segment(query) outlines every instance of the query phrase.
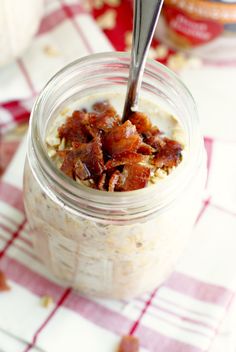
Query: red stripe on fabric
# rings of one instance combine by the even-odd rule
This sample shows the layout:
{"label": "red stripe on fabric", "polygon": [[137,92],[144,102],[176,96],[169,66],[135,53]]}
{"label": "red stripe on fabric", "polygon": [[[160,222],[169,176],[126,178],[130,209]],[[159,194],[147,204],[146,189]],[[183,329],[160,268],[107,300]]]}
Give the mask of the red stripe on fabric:
{"label": "red stripe on fabric", "polygon": [[32,242],[26,238],[22,236],[24,235],[20,234],[22,235],[19,237],[19,240],[23,242],[30,248],[34,247],[33,246]]}
{"label": "red stripe on fabric", "polygon": [[148,308],[151,304],[156,294],[158,289],[155,289],[151,294],[148,300],[146,301],[142,310],[139,317],[138,318],[134,323],[130,330],[129,331],[129,335],[133,335],[137,329],[140,324],[143,317],[146,313],[148,309]]}
{"label": "red stripe on fabric", "polygon": [[65,4],[62,3],[64,2],[60,0],[62,8],[67,16],[67,18],[70,18],[73,25],[77,31],[83,42],[88,52],[89,53],[93,53],[93,49],[89,42],[84,34],[84,31],[83,31],[78,23],[75,18],[74,15],[73,10],[72,12],[71,7]]}
{"label": "red stripe on fabric", "polygon": [[2,201],[23,213],[24,212],[24,208],[22,196],[22,190],[21,190],[14,186],[4,181],[1,181],[0,184],[0,200]]}
{"label": "red stripe on fabric", "polygon": [[[164,321],[171,325],[176,326],[181,329],[193,332],[196,334],[199,334],[205,336],[210,336],[202,332],[186,327],[180,327],[179,325],[172,321],[168,319],[168,316],[165,318],[159,316],[159,311],[167,314],[172,316],[176,318],[180,321],[186,322],[196,326],[204,327],[213,331],[215,330],[215,327],[211,325],[197,319],[192,318],[176,313],[170,309],[161,306],[152,302],[151,307],[154,309],[151,311],[149,310],[148,314],[154,316],[154,317]],[[136,305],[137,309],[140,309],[138,302],[136,302]],[[142,302],[141,300],[140,303]]]}
{"label": "red stripe on fabric", "polygon": [[[14,246],[14,248],[16,248],[22,252],[23,253],[27,255],[31,258],[38,262],[39,262],[39,260],[32,252],[25,248],[20,245],[20,243],[16,243],[15,241]],[[6,242],[7,240],[7,239],[4,235],[0,234],[0,238]],[[18,239],[19,241],[19,238]]]}
{"label": "red stripe on fabric", "polygon": [[25,123],[23,122],[28,122],[30,116],[30,112],[26,112],[28,113],[24,113],[22,116],[18,116],[12,115],[12,120],[5,123],[1,124],[0,125],[1,130],[0,133],[2,132],[4,133],[11,128],[15,127],[18,124]]}
{"label": "red stripe on fabric", "polygon": [[[133,326],[133,322],[128,318],[119,313],[113,311],[93,301],[79,295],[73,292],[67,300],[63,303],[63,307],[67,308],[77,313],[89,321],[94,323],[101,327],[120,335],[124,335],[129,330],[131,325]],[[47,294],[55,298],[64,291],[61,286],[55,284],[37,273],[32,271],[27,267],[13,259],[6,256],[2,262],[1,268],[6,274],[9,279],[28,289],[39,296]],[[193,352],[198,352],[201,350],[164,336],[155,331],[140,324],[136,331],[141,340],[142,346],[149,349],[150,352],[163,351],[160,347],[165,345],[170,351]],[[155,349],[158,345],[160,349]],[[149,336],[152,340],[151,342]],[[175,345],[176,351],[174,348]]]}
{"label": "red stripe on fabric", "polygon": [[[12,141],[10,140],[8,141],[1,138],[1,134],[3,134],[6,132],[5,131],[4,127],[1,126],[1,122],[0,124],[0,178],[3,173],[4,173],[16,151],[19,145],[20,141],[16,140],[17,141]],[[9,129],[9,125],[13,123],[12,122],[6,126],[8,126]],[[1,116],[0,117],[1,120]]]}
{"label": "red stripe on fabric", "polygon": [[173,302],[167,299],[162,297],[158,297],[158,300],[165,302],[172,306],[186,310],[188,312],[193,313],[199,316],[199,320],[202,316],[202,318],[206,318],[214,320],[216,319],[211,315],[206,313],[200,312],[196,310],[189,308],[190,307],[186,308],[187,307],[180,305],[182,304],[178,304],[175,302]]}
{"label": "red stripe on fabric", "polygon": [[217,142],[230,144],[234,143],[232,144],[236,144],[236,140],[234,139],[230,139],[219,137],[209,137],[212,138],[213,142]]}
{"label": "red stripe on fabric", "polygon": [[203,350],[202,349],[186,343],[177,340],[167,336],[161,334],[155,330],[150,328],[143,325],[140,325],[137,330],[136,332],[136,336],[140,339],[141,345],[142,347],[147,349],[150,352],[203,352]]}
{"label": "red stripe on fabric", "polygon": [[[125,334],[133,322],[129,319],[116,312],[113,311],[87,298],[78,295],[77,293],[73,292],[70,297],[64,305],[67,308],[79,314],[90,321],[118,334]],[[42,296],[46,294],[52,297],[56,301],[64,289],[63,287],[49,280],[38,273],[31,270],[23,264],[16,260],[5,255],[1,263],[1,268],[9,279],[21,286],[27,289],[37,296]]]}
{"label": "red stripe on fabric", "polygon": [[[12,121],[18,121],[25,120],[29,118],[30,112],[23,106],[22,105],[20,101],[18,101],[14,100],[16,101],[5,102],[7,103],[0,104],[0,107],[8,111],[12,116]],[[5,126],[9,124],[10,122],[9,120],[9,122],[1,124],[0,124],[1,126]]]}
{"label": "red stripe on fabric", "polygon": [[206,186],[208,183],[210,170],[212,162],[213,146],[214,141],[213,138],[208,137],[204,137],[204,141],[205,147],[207,154],[207,177]]}
{"label": "red stripe on fabric", "polygon": [[[2,217],[13,224],[14,226],[18,226],[19,224],[20,223],[16,221],[5,214],[1,213],[1,210],[0,213],[1,217]],[[0,183],[0,191],[1,189],[1,181]],[[1,200],[1,195],[0,198]]]}
{"label": "red stripe on fabric", "polygon": [[[58,300],[65,288],[34,271],[30,269],[30,262],[29,267],[12,258],[6,255],[1,262],[1,268],[5,273],[8,278],[19,285],[27,289],[34,294],[38,296],[42,296],[47,295],[51,296],[54,300],[54,301]],[[41,265],[43,269],[43,264],[37,263],[37,266]]]}
{"label": "red stripe on fabric", "polygon": [[27,352],[31,350],[35,345],[37,341],[39,336],[46,327],[49,322],[53,317],[66,300],[70,294],[71,292],[71,288],[67,288],[63,293],[56,305],[55,307],[44,322],[38,329],[34,335],[31,343],[29,344],[28,345],[24,351],[25,352]]}
{"label": "red stripe on fabric", "polygon": [[112,310],[98,303],[83,296],[80,296],[74,292],[73,292],[69,299],[68,299],[64,305],[64,307],[78,313],[81,316],[91,322],[99,326],[115,333],[119,335],[124,335],[133,323],[133,321],[119,313]]}
{"label": "red stripe on fabric", "polygon": [[210,199],[211,199],[210,197],[204,201],[203,204],[203,205],[199,213],[195,222],[195,226],[196,226],[204,214],[206,210],[210,203]]}
{"label": "red stripe on fabric", "polygon": [[[153,312],[154,317],[155,315],[158,316],[158,310],[162,311],[171,315],[178,318],[179,320],[189,322],[189,323],[205,327],[210,329],[213,330],[215,329],[215,326],[211,324],[205,322],[201,320],[201,317],[203,318],[203,314],[202,316],[199,316],[199,318],[190,318],[185,315],[183,315],[191,311],[189,309],[181,308],[183,309],[187,312],[185,313],[175,313],[172,309],[171,307],[165,308],[167,307],[162,307],[158,301],[157,302],[157,303],[152,302],[152,306],[155,313]],[[142,298],[137,301],[143,302]]]}
{"label": "red stripe on fabric", "polygon": [[0,222],[0,228],[6,232],[10,235],[12,235],[12,232],[14,232],[14,230],[12,230],[7,226],[5,224],[1,224]]}
{"label": "red stripe on fabric", "polygon": [[[159,307],[158,308],[155,312],[149,310],[148,315],[160,320],[169,325],[179,329],[183,331],[183,335],[186,332],[188,332],[198,335],[209,338],[209,334],[193,329],[195,328],[188,327],[184,326],[186,327],[181,326],[176,322],[174,322],[166,317],[160,316],[160,314],[158,314],[158,310],[166,313],[170,313],[173,316],[178,318],[178,320],[186,321],[188,322],[199,326],[200,325],[199,323],[197,324],[193,321],[182,319],[177,315],[163,308]],[[211,330],[211,336],[214,332],[214,330],[212,327]]]}
{"label": "red stripe on fabric", "polygon": [[217,328],[215,330],[215,334],[212,338],[210,344],[209,351],[211,351],[211,348],[213,344],[214,340],[217,335],[219,335],[220,331],[220,329],[224,320],[225,320],[226,316],[227,315],[230,308],[234,301],[236,296],[236,292],[235,291],[228,303],[225,310],[225,314],[223,314],[222,318],[219,320]]}
{"label": "red stripe on fabric", "polygon": [[195,279],[189,276],[179,272],[175,271],[166,282],[164,286],[181,293],[192,298],[209,303],[212,303],[220,306],[224,306],[227,304],[233,293],[233,291],[221,286],[212,284]]}
{"label": "red stripe on fabric", "polygon": [[18,63],[18,67],[19,67],[27,83],[29,88],[30,88],[32,94],[34,97],[37,93],[34,87],[33,83],[29,74],[24,64],[22,59],[18,59],[16,62]]}
{"label": "red stripe on fabric", "polygon": [[[42,19],[39,30],[37,35],[41,35],[48,32],[53,29],[59,25],[67,19],[68,19],[68,16],[62,8],[60,8],[47,15]],[[74,17],[81,14],[85,14],[86,13],[82,6],[79,4],[75,4],[73,5],[68,5],[66,6],[70,8],[70,16]]]}
{"label": "red stripe on fabric", "polygon": [[21,230],[23,229],[25,225],[27,220],[25,218],[24,221],[19,225],[18,229],[14,232],[13,232],[11,237],[7,242],[6,244],[0,252],[0,259],[3,258],[7,251],[17,238],[20,234]]}

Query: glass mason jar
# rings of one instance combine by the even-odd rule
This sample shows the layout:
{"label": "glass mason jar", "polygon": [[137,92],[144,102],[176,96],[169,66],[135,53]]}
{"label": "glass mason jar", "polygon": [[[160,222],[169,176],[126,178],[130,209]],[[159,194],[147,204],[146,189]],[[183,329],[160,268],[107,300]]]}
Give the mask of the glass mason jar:
{"label": "glass mason jar", "polygon": [[162,12],[162,18],[158,26],[156,33],[157,37],[166,43],[172,48],[184,50],[192,54],[201,57],[205,62],[220,64],[236,64],[236,1],[232,0],[166,0]]}
{"label": "glass mason jar", "polygon": [[106,92],[115,92],[125,96],[129,66],[129,54],[115,53],[97,54],[82,58],[70,64],[55,75],[46,86],[35,103],[31,117],[28,144],[28,150],[24,176],[24,199],[26,211],[31,228],[35,251],[51,272],[60,279],[86,295],[113,298],[129,298],[145,292],[162,283],[172,271],[190,236],[192,228],[201,205],[201,195],[206,176],[206,158],[195,105],[192,97],[187,89],[174,73],[155,61],[147,61],[141,92],[141,96],[156,102],[167,111],[177,116],[186,134],[186,155],[181,163],[168,177],[152,186],[135,191],[110,193],[97,190],[78,184],[58,170],[47,154],[45,143],[45,136],[48,124],[58,113],[72,102],[99,92],[106,98]]}

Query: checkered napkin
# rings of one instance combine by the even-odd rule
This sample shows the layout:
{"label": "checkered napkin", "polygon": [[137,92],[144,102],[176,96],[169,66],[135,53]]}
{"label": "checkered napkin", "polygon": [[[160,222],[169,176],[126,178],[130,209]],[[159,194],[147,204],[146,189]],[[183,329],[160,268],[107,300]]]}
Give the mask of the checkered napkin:
{"label": "checkered napkin", "polygon": [[[116,301],[89,299],[75,293],[71,288],[62,286],[48,273],[35,256],[33,252],[22,200],[22,177],[26,146],[26,138],[2,178],[0,185],[0,270],[5,271],[12,291],[0,294],[0,352],[39,352],[111,352],[115,351],[121,335],[134,334],[140,338],[142,352],[200,352],[207,351],[212,352],[220,328],[234,299],[236,287],[236,258],[235,254],[236,242],[236,183],[236,143],[210,138],[205,138],[206,147],[208,152],[208,180],[205,196],[192,239],[183,257],[175,271],[163,286],[134,300],[128,301]],[[91,19],[82,9],[77,1],[47,1],[46,14],[43,20],[37,37],[24,57],[2,71],[0,77],[0,89],[2,101],[12,99],[12,103],[3,103],[0,108],[1,126],[5,131],[19,121],[26,119],[36,92],[42,87],[50,76],[68,62],[78,57],[92,52],[109,50],[110,46]],[[230,337],[216,352],[233,352]],[[52,297],[53,303],[46,308],[41,305],[41,298],[46,295]],[[227,159],[229,167],[225,167]]]}
{"label": "checkered napkin", "polygon": [[[25,139],[3,177],[0,186],[0,270],[4,271],[12,288],[11,291],[0,295],[0,350],[7,352],[43,351],[48,352],[82,351],[87,352],[115,352],[120,336],[124,334],[134,334],[140,338],[142,351],[159,352],[191,352],[210,351],[220,327],[233,300],[236,286],[236,260],[235,251],[236,241],[235,234],[236,230],[235,197],[232,193],[233,188],[235,192],[235,175],[228,176],[227,170],[222,170],[222,164],[227,154],[233,163],[236,171],[236,144],[209,139],[205,139],[209,159],[208,163],[209,173],[206,199],[203,204],[190,244],[176,270],[163,286],[134,300],[128,301],[114,301],[91,299],[78,295],[68,287],[63,287],[53,278],[48,273],[35,256],[31,244],[28,225],[25,218],[22,199],[22,171],[26,149],[26,139]],[[53,303],[47,308],[41,306],[40,298],[46,295],[53,297]],[[224,344],[220,352],[234,351]]]}

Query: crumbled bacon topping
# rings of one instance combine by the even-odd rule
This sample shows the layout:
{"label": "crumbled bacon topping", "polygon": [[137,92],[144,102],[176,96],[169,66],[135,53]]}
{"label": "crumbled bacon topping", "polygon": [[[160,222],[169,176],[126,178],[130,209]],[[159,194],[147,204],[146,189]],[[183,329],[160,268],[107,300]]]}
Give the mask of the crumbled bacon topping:
{"label": "crumbled bacon topping", "polygon": [[10,286],[7,283],[5,274],[1,271],[0,272],[0,292],[10,291],[8,290],[10,290]]}
{"label": "crumbled bacon topping", "polygon": [[104,161],[103,157],[102,146],[100,137],[95,137],[91,142],[87,143],[81,143],[73,142],[73,150],[70,150],[66,156],[61,167],[61,170],[70,177],[74,178],[77,176],[82,179],[86,179],[91,177],[91,175],[96,176],[101,175],[104,170]]}
{"label": "crumbled bacon topping", "polygon": [[130,191],[140,189],[146,187],[151,177],[158,169],[162,169],[166,171],[178,165],[182,157],[182,146],[176,141],[166,138],[156,126],[153,126],[149,118],[146,114],[139,112],[134,112],[129,119],[123,123],[114,108],[110,105],[108,101],[101,101],[93,105],[90,112],[85,109],[73,112],[72,116],[68,117],[65,123],[58,128],[58,136],[63,142],[59,147],[55,146],[56,152],[56,157],[60,159],[61,170],[68,176],[77,181],[83,182],[91,187],[104,191]]}
{"label": "crumbled bacon topping", "polygon": [[58,134],[60,139],[65,138],[67,144],[71,144],[73,142],[81,142],[79,143],[87,142],[88,133],[85,127],[88,122],[88,114],[83,111],[74,111],[71,117],[67,118],[66,123],[62,125],[62,126],[58,128]]}
{"label": "crumbled bacon topping", "polygon": [[121,341],[117,352],[139,352],[139,347],[140,349],[139,342],[139,341],[137,337],[133,336],[124,336]]}
{"label": "crumbled bacon topping", "polygon": [[134,164],[142,162],[146,161],[145,160],[145,156],[141,154],[139,154],[135,152],[128,152],[126,151],[119,154],[116,154],[113,159],[108,160],[108,161],[105,166],[107,170],[111,168],[114,168],[121,165],[130,164]]}
{"label": "crumbled bacon topping", "polygon": [[120,172],[121,171],[118,170],[114,171],[109,180],[108,191],[110,192],[114,192],[115,190],[115,188],[119,181],[120,177]]}
{"label": "crumbled bacon topping", "polygon": [[98,181],[98,186],[96,187],[100,190],[104,191],[106,190],[105,187],[106,177],[106,173],[103,173],[100,177]]}
{"label": "crumbled bacon topping", "polygon": [[139,112],[134,112],[129,119],[133,125],[135,125],[138,132],[139,133],[143,133],[147,132],[151,129],[152,125],[151,121],[150,120],[146,114]]}
{"label": "crumbled bacon topping", "polygon": [[139,148],[137,152],[144,155],[150,155],[154,153],[155,151],[155,149],[149,145],[145,143],[142,143]]}
{"label": "crumbled bacon topping", "polygon": [[103,140],[103,146],[104,150],[108,153],[108,155],[112,157],[123,152],[136,152],[138,148],[142,142],[142,138],[137,131],[135,126],[128,120],[121,125],[115,127],[105,134]]}
{"label": "crumbled bacon topping", "polygon": [[146,187],[148,183],[150,176],[150,171],[151,173],[150,167],[148,167],[138,164],[128,164],[124,166],[124,167],[121,178],[119,184],[119,190],[124,191],[128,191],[135,190]]}
{"label": "crumbled bacon topping", "polygon": [[151,127],[150,130],[146,131],[144,135],[144,142],[152,147],[156,149],[159,148],[160,144],[162,143],[162,139],[160,130],[156,127]]}
{"label": "crumbled bacon topping", "polygon": [[156,153],[153,159],[153,163],[157,168],[161,168],[168,169],[178,165],[181,160],[181,155],[182,149],[181,145],[177,142],[173,140],[167,139],[169,138],[165,138],[162,140],[162,144],[159,149]]}
{"label": "crumbled bacon topping", "polygon": [[98,102],[93,105],[93,108],[94,112],[89,114],[89,123],[92,129],[94,129],[98,131],[101,130],[105,132],[109,131],[111,129],[116,126],[120,124],[120,118],[113,107],[106,101],[104,102]]}

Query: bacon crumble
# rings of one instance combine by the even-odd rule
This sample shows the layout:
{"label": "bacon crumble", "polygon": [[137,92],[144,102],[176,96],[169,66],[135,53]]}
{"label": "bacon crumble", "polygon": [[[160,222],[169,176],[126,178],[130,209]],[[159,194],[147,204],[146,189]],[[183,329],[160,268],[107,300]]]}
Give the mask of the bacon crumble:
{"label": "bacon crumble", "polygon": [[154,165],[158,168],[162,168],[166,169],[171,168],[178,165],[181,160],[181,155],[182,149],[181,145],[177,142],[169,139],[165,137],[159,151],[154,155],[153,161]]}
{"label": "bacon crumble", "polygon": [[131,122],[131,123],[135,125],[138,132],[139,133],[143,133],[147,132],[151,129],[152,125],[151,121],[150,120],[146,114],[139,112],[134,112],[129,119]]}
{"label": "bacon crumble", "polygon": [[120,177],[120,172],[121,171],[118,170],[114,171],[109,180],[108,191],[110,192],[114,192],[115,190],[115,188],[119,181]]}
{"label": "bacon crumble", "polygon": [[124,167],[122,175],[123,176],[120,180],[119,185],[119,190],[122,191],[128,191],[135,190],[146,187],[148,183],[150,176],[150,172],[151,172],[150,168],[139,164],[128,164],[124,166]]}
{"label": "bacon crumble", "polygon": [[0,272],[0,292],[10,291],[9,290],[11,289],[7,282],[5,274],[1,271]]}
{"label": "bacon crumble", "polygon": [[107,170],[111,168],[114,168],[121,165],[129,164],[133,164],[143,162],[145,161],[145,156],[141,154],[139,154],[135,152],[130,152],[124,151],[126,152],[123,152],[114,156],[114,158],[110,159],[106,164],[105,166]]}
{"label": "bacon crumble", "polygon": [[139,352],[140,348],[139,340],[137,337],[133,336],[123,336],[122,338],[117,352]]}
{"label": "bacon crumble", "polygon": [[128,120],[121,125],[117,126],[112,129],[104,136],[103,141],[103,149],[107,152],[109,156],[114,157],[114,156],[123,152],[136,152],[138,148],[142,142],[142,138],[137,131],[135,126]]}
{"label": "bacon crumble", "polygon": [[182,158],[182,146],[177,142],[165,137],[157,127],[153,126],[149,118],[146,114],[139,112],[134,112],[129,119],[123,123],[114,108],[110,105],[108,101],[102,101],[93,104],[91,113],[85,109],[78,111],[74,111],[72,116],[68,117],[65,123],[58,128],[58,135],[62,142],[59,147],[55,146],[56,152],[56,156],[61,161],[60,168],[66,175],[75,180],[83,182],[91,187],[99,190],[112,192],[117,191],[130,191],[140,189],[146,187],[152,175],[156,170],[161,169],[166,171],[178,165]]}

